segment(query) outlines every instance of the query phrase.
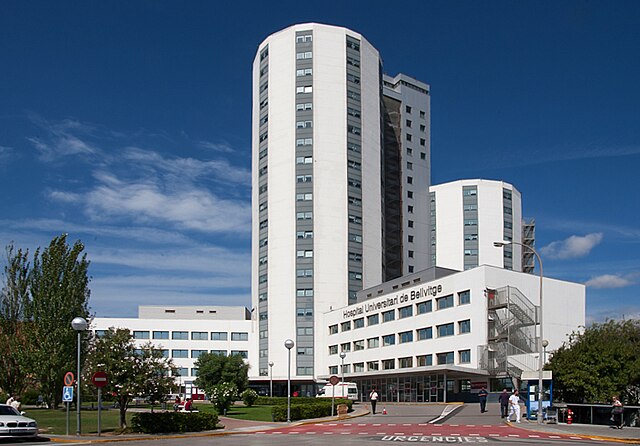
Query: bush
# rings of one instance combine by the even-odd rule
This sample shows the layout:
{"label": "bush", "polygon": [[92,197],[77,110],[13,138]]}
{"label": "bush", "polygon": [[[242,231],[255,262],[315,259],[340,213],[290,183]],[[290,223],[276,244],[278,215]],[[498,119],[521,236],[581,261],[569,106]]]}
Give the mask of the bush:
{"label": "bush", "polygon": [[252,389],[247,389],[240,394],[241,398],[246,407],[250,407],[255,403],[258,397],[258,394]]}
{"label": "bush", "polygon": [[192,413],[170,412],[140,412],[133,415],[131,424],[133,432],[139,432],[151,434],[164,433],[187,432],[196,432],[215,429],[218,423],[218,415],[211,413]]}
{"label": "bush", "polygon": [[[331,416],[332,408],[331,399],[313,399],[309,398],[305,399],[300,398],[292,399],[291,400],[291,420],[310,419]],[[284,404],[278,404],[272,407],[272,417],[274,421],[287,421],[287,409],[286,398],[284,398]],[[352,410],[353,401],[345,399],[336,399],[334,411],[340,403],[348,406],[348,411]]]}
{"label": "bush", "polygon": [[37,403],[40,392],[38,390],[34,389],[29,389],[24,392],[20,400],[22,404],[33,405]]}
{"label": "bush", "polygon": [[232,383],[224,382],[213,387],[210,395],[210,399],[218,412],[224,414],[238,397],[238,391],[236,385]]}

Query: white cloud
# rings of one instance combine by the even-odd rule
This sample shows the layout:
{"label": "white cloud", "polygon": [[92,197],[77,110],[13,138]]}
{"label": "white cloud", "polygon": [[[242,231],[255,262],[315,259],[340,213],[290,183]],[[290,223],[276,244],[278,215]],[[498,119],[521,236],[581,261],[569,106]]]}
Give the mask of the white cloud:
{"label": "white cloud", "polygon": [[628,274],[623,276],[621,275],[606,274],[594,277],[585,282],[586,286],[594,288],[602,289],[621,288],[633,285],[635,282],[634,280],[637,276],[637,274]]}
{"label": "white cloud", "polygon": [[47,195],[48,195],[50,199],[55,200],[61,202],[71,203],[75,203],[81,200],[81,196],[78,194],[70,192],[60,191],[52,190],[54,191],[49,191]]}
{"label": "white cloud", "polygon": [[541,253],[550,258],[555,259],[566,259],[583,257],[589,254],[593,248],[601,242],[603,238],[603,233],[592,233],[584,236],[578,236],[574,235],[564,240],[553,242],[541,249]]}
{"label": "white cloud", "polygon": [[225,143],[214,143],[207,141],[197,141],[197,144],[201,147],[217,152],[232,153],[234,152],[233,148],[229,145]]}
{"label": "white cloud", "polygon": [[4,161],[10,157],[14,150],[13,148],[6,146],[4,146],[0,145],[0,162]]}

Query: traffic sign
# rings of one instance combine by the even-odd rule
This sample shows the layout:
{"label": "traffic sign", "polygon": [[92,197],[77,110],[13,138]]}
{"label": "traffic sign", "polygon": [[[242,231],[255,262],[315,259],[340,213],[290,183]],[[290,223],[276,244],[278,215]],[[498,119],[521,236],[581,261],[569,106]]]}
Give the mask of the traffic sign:
{"label": "traffic sign", "polygon": [[93,374],[92,379],[93,384],[97,387],[103,387],[107,385],[108,383],[108,378],[106,372],[102,371],[98,371]]}
{"label": "traffic sign", "polygon": [[72,386],[65,386],[63,389],[62,402],[72,402],[73,400],[73,393],[74,391]]}
{"label": "traffic sign", "polygon": [[340,382],[340,378],[337,376],[333,375],[329,378],[329,382],[334,386]]}
{"label": "traffic sign", "polygon": [[67,372],[64,376],[64,385],[67,386],[72,386],[74,383],[74,374],[71,372]]}

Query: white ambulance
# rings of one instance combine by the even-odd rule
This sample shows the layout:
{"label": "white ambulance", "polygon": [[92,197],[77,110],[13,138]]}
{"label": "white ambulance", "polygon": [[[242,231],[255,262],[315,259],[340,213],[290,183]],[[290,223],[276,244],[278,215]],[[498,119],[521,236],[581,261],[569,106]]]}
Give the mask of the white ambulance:
{"label": "white ambulance", "polygon": [[356,384],[352,382],[339,382],[335,387],[328,383],[324,387],[323,386],[315,397],[322,398],[344,398],[352,400],[358,400],[359,396],[358,389]]}

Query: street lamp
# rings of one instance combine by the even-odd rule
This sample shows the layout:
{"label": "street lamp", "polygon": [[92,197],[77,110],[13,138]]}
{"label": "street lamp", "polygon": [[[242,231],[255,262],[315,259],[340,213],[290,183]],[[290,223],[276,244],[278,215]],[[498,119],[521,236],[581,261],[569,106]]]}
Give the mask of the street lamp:
{"label": "street lamp", "polygon": [[544,349],[544,364],[546,364],[547,360],[547,356],[546,349],[549,343],[548,340],[544,339],[542,342],[542,345]]}
{"label": "street lamp", "polygon": [[344,387],[345,389],[344,382],[344,360],[346,356],[346,352],[342,351],[339,355],[341,359],[341,371],[342,389],[341,395],[344,399]]}
{"label": "street lamp", "polygon": [[81,384],[81,333],[87,329],[87,321],[81,317],[77,317],[72,320],[71,324],[73,329],[77,332],[77,376],[76,380],[77,386],[77,397],[76,401],[77,409],[77,435],[80,436],[81,434],[81,398],[80,394]]}
{"label": "street lamp", "polygon": [[289,423],[291,422],[291,418],[290,414],[291,410],[291,373],[290,369],[291,365],[291,350],[295,345],[293,340],[287,339],[283,345],[288,349],[288,367],[287,390],[287,422]]}
{"label": "street lamp", "polygon": [[272,372],[274,364],[273,361],[269,361],[268,366],[269,364],[270,370],[270,397],[273,397],[273,377]]}
{"label": "street lamp", "polygon": [[543,389],[543,369],[544,361],[542,353],[543,353],[543,270],[543,266],[541,258],[536,250],[532,247],[521,242],[509,241],[497,241],[493,243],[495,247],[502,247],[514,244],[519,245],[530,250],[538,260],[540,272],[539,277],[539,321],[540,325],[538,343],[538,385],[538,408],[537,423],[542,425],[542,404],[544,392]]}

